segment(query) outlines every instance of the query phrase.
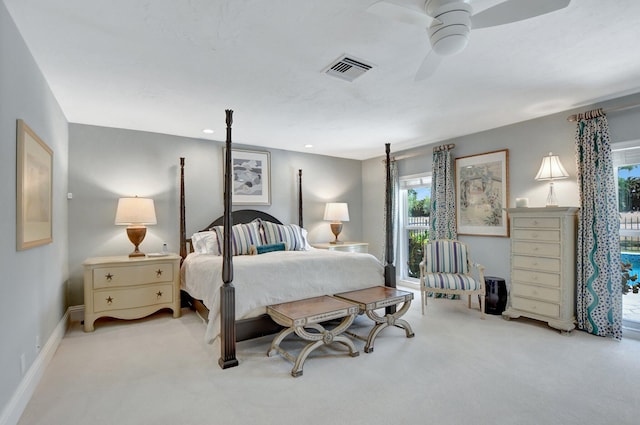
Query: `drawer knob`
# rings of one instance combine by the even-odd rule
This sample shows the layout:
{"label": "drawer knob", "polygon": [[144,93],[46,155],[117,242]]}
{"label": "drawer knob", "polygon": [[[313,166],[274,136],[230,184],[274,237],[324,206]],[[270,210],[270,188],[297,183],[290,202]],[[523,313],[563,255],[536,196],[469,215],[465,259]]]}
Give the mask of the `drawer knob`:
{"label": "drawer knob", "polygon": [[114,276],[114,275],[111,274],[111,273],[107,273],[109,274],[105,275],[106,280],[108,281],[112,281],[112,280]]}
{"label": "drawer knob", "polygon": [[162,270],[160,269],[159,268],[156,272],[157,277],[160,278],[162,275]]}
{"label": "drawer knob", "polygon": [[110,295],[107,299],[106,297],[107,304],[112,304],[113,300],[113,299]]}
{"label": "drawer knob", "polygon": [[158,291],[156,295],[157,295],[157,298],[161,298],[163,294],[162,291]]}

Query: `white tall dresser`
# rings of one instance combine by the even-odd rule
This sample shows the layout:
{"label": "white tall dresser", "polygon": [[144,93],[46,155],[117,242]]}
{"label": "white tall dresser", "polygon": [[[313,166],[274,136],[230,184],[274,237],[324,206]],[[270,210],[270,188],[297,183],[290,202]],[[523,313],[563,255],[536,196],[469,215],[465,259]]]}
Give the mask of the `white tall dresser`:
{"label": "white tall dresser", "polygon": [[502,316],[506,319],[517,318],[522,316],[547,322],[550,327],[569,332],[575,328],[576,246],[577,207],[543,207],[541,208],[513,208],[507,209],[510,219],[511,251],[511,285],[508,306]]}

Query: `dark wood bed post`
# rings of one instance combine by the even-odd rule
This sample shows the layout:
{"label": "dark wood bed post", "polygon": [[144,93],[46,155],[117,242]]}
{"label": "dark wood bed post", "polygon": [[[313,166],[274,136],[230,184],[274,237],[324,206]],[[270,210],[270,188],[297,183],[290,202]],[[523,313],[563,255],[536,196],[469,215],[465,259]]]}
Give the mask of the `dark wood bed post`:
{"label": "dark wood bed post", "polygon": [[302,169],[298,169],[298,213],[299,221],[298,225],[302,228],[304,227],[303,224],[303,215],[302,184]]}
{"label": "dark wood bed post", "polygon": [[220,367],[225,369],[239,365],[236,354],[235,309],[235,289],[232,283],[233,279],[233,272],[231,230],[233,224],[231,216],[232,198],[232,179],[231,140],[232,110],[226,110],[227,137],[226,141],[224,187],[224,211],[223,226],[224,230],[223,249],[223,258],[222,275],[223,285],[220,289],[220,304],[221,326],[220,332],[221,346],[221,356],[218,362]]}
{"label": "dark wood bed post", "polygon": [[186,220],[185,215],[185,201],[184,178],[184,174],[185,158],[181,156],[180,161],[180,250],[181,262],[185,259],[187,254],[186,243],[186,228],[185,224]]}
{"label": "dark wood bed post", "polygon": [[[394,259],[392,211],[393,205],[393,189],[391,175],[390,143],[385,144],[386,159],[385,163],[386,167],[385,202],[386,227],[385,232],[386,241],[384,274],[385,282],[385,286],[389,287],[396,288],[396,270],[393,264]],[[387,314],[394,314],[396,311],[396,306],[386,307],[385,312]]]}
{"label": "dark wood bed post", "polygon": [[386,159],[386,184],[385,203],[386,225],[385,234],[386,238],[385,263],[385,285],[394,288],[396,287],[396,274],[395,267],[393,264],[394,257],[392,212],[393,204],[393,190],[391,178],[391,170],[390,143],[385,143]]}

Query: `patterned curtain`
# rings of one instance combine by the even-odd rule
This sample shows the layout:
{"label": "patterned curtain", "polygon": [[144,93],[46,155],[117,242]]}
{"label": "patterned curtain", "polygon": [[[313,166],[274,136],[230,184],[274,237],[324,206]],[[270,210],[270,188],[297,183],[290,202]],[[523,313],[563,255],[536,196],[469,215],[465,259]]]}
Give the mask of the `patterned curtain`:
{"label": "patterned curtain", "polygon": [[607,118],[600,110],[579,115],[576,134],[576,155],[581,206],[579,215],[577,261],[577,312],[578,328],[593,334],[621,339],[622,335],[622,294],[620,268],[619,219],[616,190]]}
{"label": "patterned curtain", "polygon": [[442,239],[457,239],[455,203],[455,190],[451,150],[446,149],[434,150],[433,156],[432,177],[431,203],[429,240]]}
{"label": "patterned curtain", "polygon": [[[397,162],[393,159],[390,163],[391,184],[392,188],[391,199],[392,233],[393,249],[393,260],[392,264],[396,264],[396,258],[398,251],[398,240],[400,236],[399,225],[399,180]],[[384,214],[383,229],[387,229],[387,206],[385,201]],[[383,242],[382,259],[384,263],[386,256],[386,241]]]}

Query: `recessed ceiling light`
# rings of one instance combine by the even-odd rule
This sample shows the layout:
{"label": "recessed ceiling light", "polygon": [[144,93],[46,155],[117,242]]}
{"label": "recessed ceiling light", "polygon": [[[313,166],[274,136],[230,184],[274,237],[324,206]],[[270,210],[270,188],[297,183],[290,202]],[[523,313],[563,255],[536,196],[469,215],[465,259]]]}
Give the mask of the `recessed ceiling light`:
{"label": "recessed ceiling light", "polygon": [[213,134],[214,132],[214,130],[207,128],[205,129],[203,129],[202,132],[206,134]]}
{"label": "recessed ceiling light", "polygon": [[313,148],[313,145],[311,144],[305,144],[304,147],[310,149],[308,148]]}

